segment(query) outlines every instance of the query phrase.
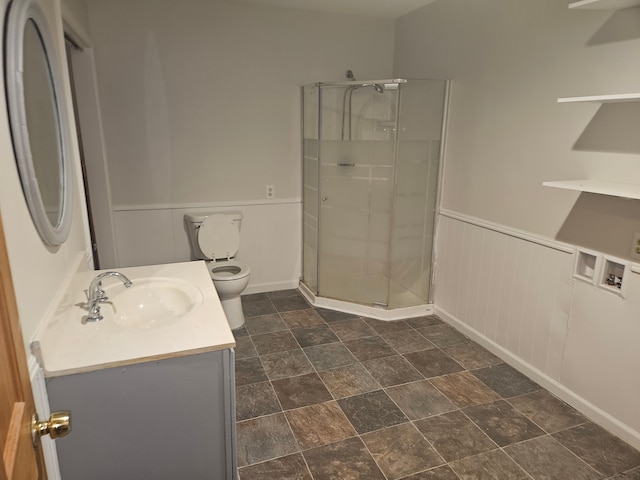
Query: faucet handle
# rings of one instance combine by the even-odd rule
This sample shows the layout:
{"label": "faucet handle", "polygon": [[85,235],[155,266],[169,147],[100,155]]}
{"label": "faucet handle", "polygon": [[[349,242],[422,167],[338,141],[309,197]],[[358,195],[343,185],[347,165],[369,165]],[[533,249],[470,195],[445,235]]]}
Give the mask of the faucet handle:
{"label": "faucet handle", "polygon": [[96,301],[102,303],[103,303],[109,300],[103,288],[102,287],[102,283],[101,281],[97,283],[96,296]]}

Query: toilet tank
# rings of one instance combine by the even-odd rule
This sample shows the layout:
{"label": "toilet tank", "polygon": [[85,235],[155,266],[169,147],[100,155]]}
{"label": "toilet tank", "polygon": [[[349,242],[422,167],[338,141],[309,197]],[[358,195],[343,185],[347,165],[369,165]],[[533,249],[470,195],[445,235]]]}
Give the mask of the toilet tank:
{"label": "toilet tank", "polygon": [[204,219],[211,215],[227,215],[231,216],[234,223],[239,231],[241,226],[243,215],[241,211],[198,211],[198,212],[185,213],[184,217],[191,250],[191,258],[197,260],[206,259],[206,256],[202,253],[198,244],[197,235],[198,230]]}

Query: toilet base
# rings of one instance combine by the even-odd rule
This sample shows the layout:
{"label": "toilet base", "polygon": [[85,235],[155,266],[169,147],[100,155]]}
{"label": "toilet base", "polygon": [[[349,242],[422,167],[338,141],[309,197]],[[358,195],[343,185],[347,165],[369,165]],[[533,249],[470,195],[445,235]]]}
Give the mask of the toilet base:
{"label": "toilet base", "polygon": [[221,299],[221,303],[231,329],[234,330],[243,326],[245,322],[242,306],[241,297],[238,295],[237,297],[226,299]]}

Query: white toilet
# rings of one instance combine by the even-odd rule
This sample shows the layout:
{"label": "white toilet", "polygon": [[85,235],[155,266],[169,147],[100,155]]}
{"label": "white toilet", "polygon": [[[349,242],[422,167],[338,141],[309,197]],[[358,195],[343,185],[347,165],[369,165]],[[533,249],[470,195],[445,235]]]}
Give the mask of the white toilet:
{"label": "white toilet", "polygon": [[240,262],[233,260],[239,248],[239,231],[242,219],[242,212],[236,211],[231,211],[223,213],[202,213],[186,214],[187,229],[193,255],[195,259],[203,259],[207,261],[209,272],[219,296],[230,327],[236,329],[242,326],[245,322],[240,295],[249,283],[250,268]]}

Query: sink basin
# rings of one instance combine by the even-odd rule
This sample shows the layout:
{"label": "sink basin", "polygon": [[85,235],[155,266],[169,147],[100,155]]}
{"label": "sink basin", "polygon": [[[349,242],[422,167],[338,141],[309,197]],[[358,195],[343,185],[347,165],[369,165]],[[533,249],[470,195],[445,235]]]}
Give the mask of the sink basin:
{"label": "sink basin", "polygon": [[169,325],[187,316],[203,302],[203,295],[199,288],[188,282],[173,278],[154,278],[131,278],[133,285],[127,289],[119,282],[104,289],[109,298],[109,302],[101,304],[101,310],[105,321],[111,321],[120,326],[129,328],[148,329]]}

